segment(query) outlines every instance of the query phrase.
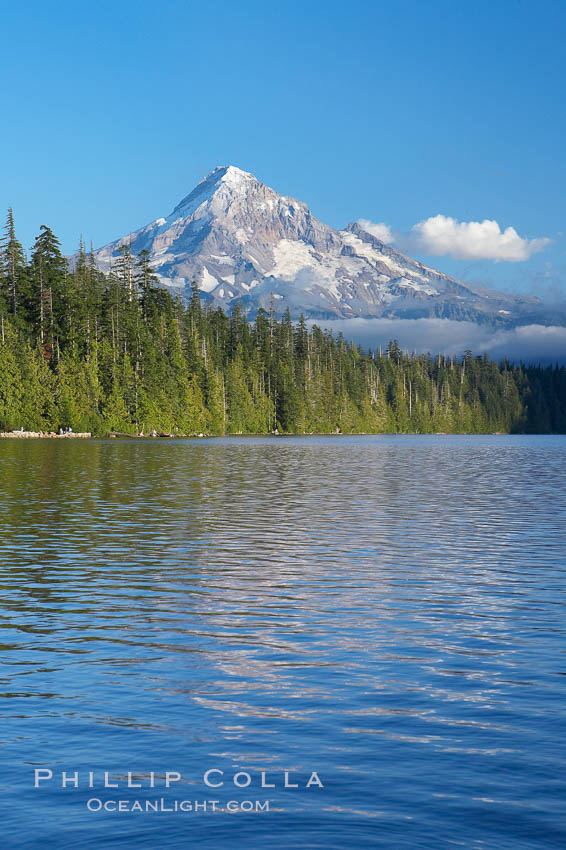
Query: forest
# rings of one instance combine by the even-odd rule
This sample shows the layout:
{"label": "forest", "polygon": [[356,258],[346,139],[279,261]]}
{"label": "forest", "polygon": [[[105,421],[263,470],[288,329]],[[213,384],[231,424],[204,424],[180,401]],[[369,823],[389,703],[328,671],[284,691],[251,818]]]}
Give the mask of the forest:
{"label": "forest", "polygon": [[315,325],[309,327],[303,317],[293,324],[288,310],[283,316],[260,309],[252,322],[238,305],[230,315],[203,302],[196,283],[186,301],[158,285],[146,251],[134,257],[126,245],[109,274],[102,273],[82,243],[71,265],[63,255],[53,230],[42,225],[28,258],[16,236],[13,215],[10,209],[0,245],[0,429],[88,431],[95,435],[166,433],[170,434],[359,433],[566,433],[566,368],[492,362],[467,350],[458,358],[404,352],[393,339],[384,351],[370,351]]}

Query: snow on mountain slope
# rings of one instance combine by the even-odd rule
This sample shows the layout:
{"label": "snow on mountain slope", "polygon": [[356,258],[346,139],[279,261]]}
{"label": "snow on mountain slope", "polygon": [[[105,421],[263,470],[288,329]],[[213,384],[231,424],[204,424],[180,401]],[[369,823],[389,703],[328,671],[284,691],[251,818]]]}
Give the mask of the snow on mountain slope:
{"label": "snow on mountain slope", "polygon": [[302,312],[309,318],[437,317],[503,324],[525,324],[541,311],[538,299],[513,296],[467,285],[409,258],[385,244],[353,223],[340,232],[317,220],[302,201],[280,195],[248,173],[232,166],[215,168],[166,218],[161,218],[95,252],[96,262],[107,272],[118,257],[121,246],[130,244],[134,255],[146,248],[160,283],[186,295],[194,279],[208,300],[227,309],[238,299],[252,315],[260,307],[268,308],[275,297],[278,314],[288,306],[294,318]]}

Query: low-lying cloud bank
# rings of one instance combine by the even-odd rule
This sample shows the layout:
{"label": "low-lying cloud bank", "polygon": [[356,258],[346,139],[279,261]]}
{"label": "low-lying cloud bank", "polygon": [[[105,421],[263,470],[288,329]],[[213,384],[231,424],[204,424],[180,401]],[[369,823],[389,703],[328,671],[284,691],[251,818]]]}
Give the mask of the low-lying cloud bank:
{"label": "low-lying cloud bank", "polygon": [[331,329],[336,336],[341,331],[345,338],[372,350],[384,349],[390,339],[397,339],[402,349],[416,353],[430,352],[434,354],[441,353],[451,356],[461,356],[467,348],[477,355],[488,354],[491,359],[500,360],[506,357],[511,361],[537,364],[566,363],[566,327],[560,326],[527,325],[509,329],[494,330],[472,323],[438,319],[367,319],[357,318],[344,320],[310,321],[309,325],[317,324],[324,329]]}
{"label": "low-lying cloud bank", "polygon": [[415,224],[408,233],[395,232],[385,223],[373,223],[365,219],[359,219],[358,224],[371,235],[408,253],[417,253],[435,256],[449,255],[456,259],[520,262],[526,261],[534,254],[541,251],[553,241],[547,237],[530,239],[520,236],[511,225],[503,230],[497,221],[491,220],[461,222],[452,217],[438,214]]}

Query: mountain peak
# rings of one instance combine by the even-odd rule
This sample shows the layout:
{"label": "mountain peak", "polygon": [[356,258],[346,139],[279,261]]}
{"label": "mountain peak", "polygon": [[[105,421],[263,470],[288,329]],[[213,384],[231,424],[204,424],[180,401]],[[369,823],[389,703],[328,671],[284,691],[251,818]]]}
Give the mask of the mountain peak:
{"label": "mountain peak", "polygon": [[222,184],[235,188],[241,187],[244,184],[251,181],[260,183],[254,175],[239,168],[233,165],[226,166],[217,166],[198,184],[197,188],[202,185],[213,186],[219,186]]}
{"label": "mountain peak", "polygon": [[255,177],[251,174],[242,170],[235,166],[217,166],[204,178],[197,185],[172,211],[170,218],[190,215],[204,202],[211,199],[214,194],[223,188],[229,189],[234,193],[245,191],[245,187],[252,182],[258,183]]}
{"label": "mountain peak", "polygon": [[222,172],[221,181],[232,186],[239,186],[244,182],[250,180],[257,180],[252,174],[232,165],[227,166],[220,166],[215,169],[215,172]]}

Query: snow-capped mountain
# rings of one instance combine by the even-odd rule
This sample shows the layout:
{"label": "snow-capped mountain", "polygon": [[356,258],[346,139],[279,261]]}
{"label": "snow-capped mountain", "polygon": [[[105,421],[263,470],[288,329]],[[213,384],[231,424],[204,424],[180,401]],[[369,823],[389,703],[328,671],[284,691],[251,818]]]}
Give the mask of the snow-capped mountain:
{"label": "snow-capped mountain", "polygon": [[251,175],[233,166],[215,168],[166,218],[161,218],[95,252],[96,262],[105,271],[109,270],[124,244],[131,244],[132,254],[148,249],[151,263],[161,284],[188,295],[192,281],[196,281],[207,299],[228,309],[237,300],[253,315],[260,306],[268,309],[272,302],[279,314],[288,306],[294,319],[303,312],[307,318],[318,319],[365,317],[404,318],[437,317],[508,325],[540,321],[541,303],[535,298],[514,296],[465,284],[409,258],[375,238],[355,223],[339,231],[317,220],[303,202],[279,194]]}

